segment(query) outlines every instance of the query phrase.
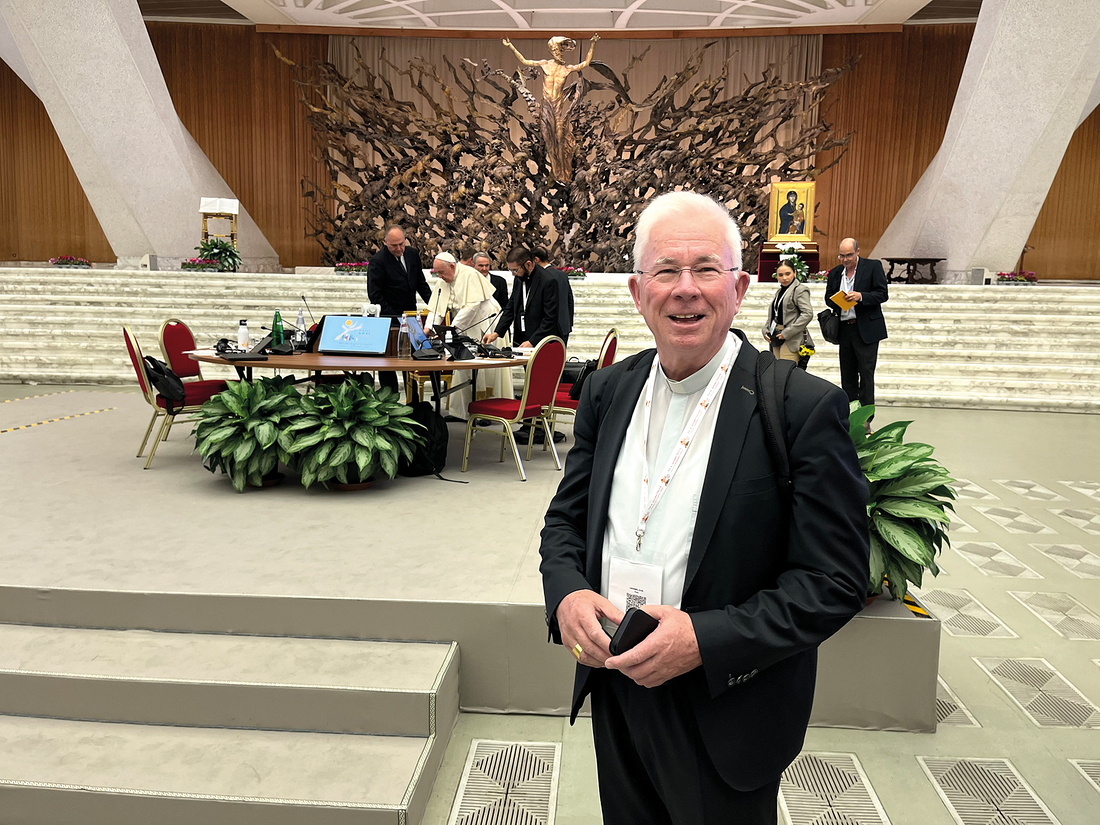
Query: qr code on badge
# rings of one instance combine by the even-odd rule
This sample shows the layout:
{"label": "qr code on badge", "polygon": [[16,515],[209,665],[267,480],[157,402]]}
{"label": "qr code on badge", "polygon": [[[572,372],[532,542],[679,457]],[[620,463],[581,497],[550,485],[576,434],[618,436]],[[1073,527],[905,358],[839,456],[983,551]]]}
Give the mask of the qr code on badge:
{"label": "qr code on badge", "polygon": [[647,603],[645,595],[643,591],[640,591],[631,589],[626,592],[626,609],[639,608],[643,606]]}

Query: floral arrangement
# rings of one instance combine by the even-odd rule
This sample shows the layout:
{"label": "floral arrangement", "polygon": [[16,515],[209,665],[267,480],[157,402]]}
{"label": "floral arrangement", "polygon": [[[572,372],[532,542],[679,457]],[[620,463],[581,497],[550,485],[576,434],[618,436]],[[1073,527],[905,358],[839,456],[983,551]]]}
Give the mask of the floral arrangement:
{"label": "floral arrangement", "polygon": [[822,282],[827,281],[829,272],[828,270],[821,270],[815,273],[811,273],[806,280],[817,282]]}
{"label": "floral arrangement", "polygon": [[997,275],[997,284],[1036,284],[1038,279],[1035,272],[1031,271],[1025,272],[999,272]]}
{"label": "floral arrangement", "polygon": [[92,263],[85,258],[66,255],[62,255],[48,260],[50,264],[57,267],[67,267],[90,268]]}
{"label": "floral arrangement", "polygon": [[190,258],[181,262],[181,270],[200,271],[216,271],[218,268],[218,260],[207,258]]}
{"label": "floral arrangement", "polygon": [[583,268],[571,266],[562,267],[562,271],[571,279],[586,279],[587,273]]}
{"label": "floral arrangement", "polygon": [[808,278],[809,274],[807,264],[801,259],[797,253],[804,248],[803,244],[796,242],[784,242],[776,244],[780,254],[780,262],[788,263],[794,269],[797,280],[804,283]]}
{"label": "floral arrangement", "polygon": [[343,262],[335,264],[335,271],[338,273],[345,272],[365,272],[369,266],[369,261],[360,261],[358,262]]}

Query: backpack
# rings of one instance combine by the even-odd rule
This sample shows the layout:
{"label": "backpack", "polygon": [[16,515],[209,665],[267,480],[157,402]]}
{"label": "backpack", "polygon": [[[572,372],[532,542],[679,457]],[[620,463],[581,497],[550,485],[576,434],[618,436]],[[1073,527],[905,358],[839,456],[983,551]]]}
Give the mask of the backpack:
{"label": "backpack", "polygon": [[793,502],[793,483],[790,476],[790,464],[787,446],[785,440],[786,424],[784,405],[787,383],[795,366],[794,362],[775,359],[771,352],[760,352],[756,364],[756,400],[765,434],[766,444],[771,459],[780,496],[788,510]]}
{"label": "backpack", "polygon": [[411,460],[399,459],[398,473],[403,476],[412,477],[427,475],[435,475],[442,480],[441,472],[446,464],[449,435],[447,426],[442,416],[436,412],[432,404],[426,401],[421,401],[412,405],[413,412],[410,418],[424,426],[425,443],[415,446]]}
{"label": "backpack", "polygon": [[146,374],[150,382],[156,390],[166,400],[166,411],[169,415],[173,415],[176,407],[182,408],[185,397],[185,389],[182,381],[164,362],[149,356],[144,356],[144,363]]}

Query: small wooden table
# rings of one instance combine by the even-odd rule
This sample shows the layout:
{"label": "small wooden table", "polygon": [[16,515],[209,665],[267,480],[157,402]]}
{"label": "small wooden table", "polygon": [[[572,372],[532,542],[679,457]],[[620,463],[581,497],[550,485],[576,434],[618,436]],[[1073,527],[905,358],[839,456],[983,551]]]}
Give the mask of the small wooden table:
{"label": "small wooden table", "polygon": [[[887,275],[888,282],[916,284],[920,283],[935,283],[935,264],[945,261],[945,258],[888,258],[883,259],[891,265]],[[904,277],[894,278],[894,270],[896,265],[902,265],[906,268]],[[921,278],[917,266],[929,266],[929,274],[927,279]]]}
{"label": "small wooden table", "polygon": [[[383,356],[353,356],[331,355],[309,352],[292,355],[270,355],[263,361],[235,361],[225,358],[212,350],[195,350],[187,353],[191,359],[206,363],[233,366],[242,380],[251,381],[253,367],[272,369],[305,370],[318,376],[324,372],[376,372],[383,371],[428,373],[431,378],[437,411],[440,412],[441,385],[438,374],[445,371],[470,371],[471,382],[476,382],[477,370],[502,368],[527,365],[528,357],[495,358],[478,358],[467,360],[417,360],[410,358]],[[449,392],[459,388],[453,386]]]}

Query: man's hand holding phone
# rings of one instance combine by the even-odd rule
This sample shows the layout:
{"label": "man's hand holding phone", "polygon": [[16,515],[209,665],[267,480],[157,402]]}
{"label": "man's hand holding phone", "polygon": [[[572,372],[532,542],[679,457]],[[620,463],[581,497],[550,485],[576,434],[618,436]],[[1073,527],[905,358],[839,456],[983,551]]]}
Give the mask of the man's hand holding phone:
{"label": "man's hand holding phone", "polygon": [[621,624],[624,614],[612,603],[594,591],[581,589],[568,594],[559,604],[555,612],[564,646],[571,651],[579,663],[592,667],[603,667],[605,662],[611,655],[609,648],[610,638],[604,630],[600,620],[605,618],[614,624]]}
{"label": "man's hand holding phone", "polygon": [[690,617],[687,613],[667,605],[647,605],[644,609],[647,614],[658,621],[658,626],[633,648],[604,660],[604,666],[621,672],[643,687],[655,687],[702,664],[698,643]]}

